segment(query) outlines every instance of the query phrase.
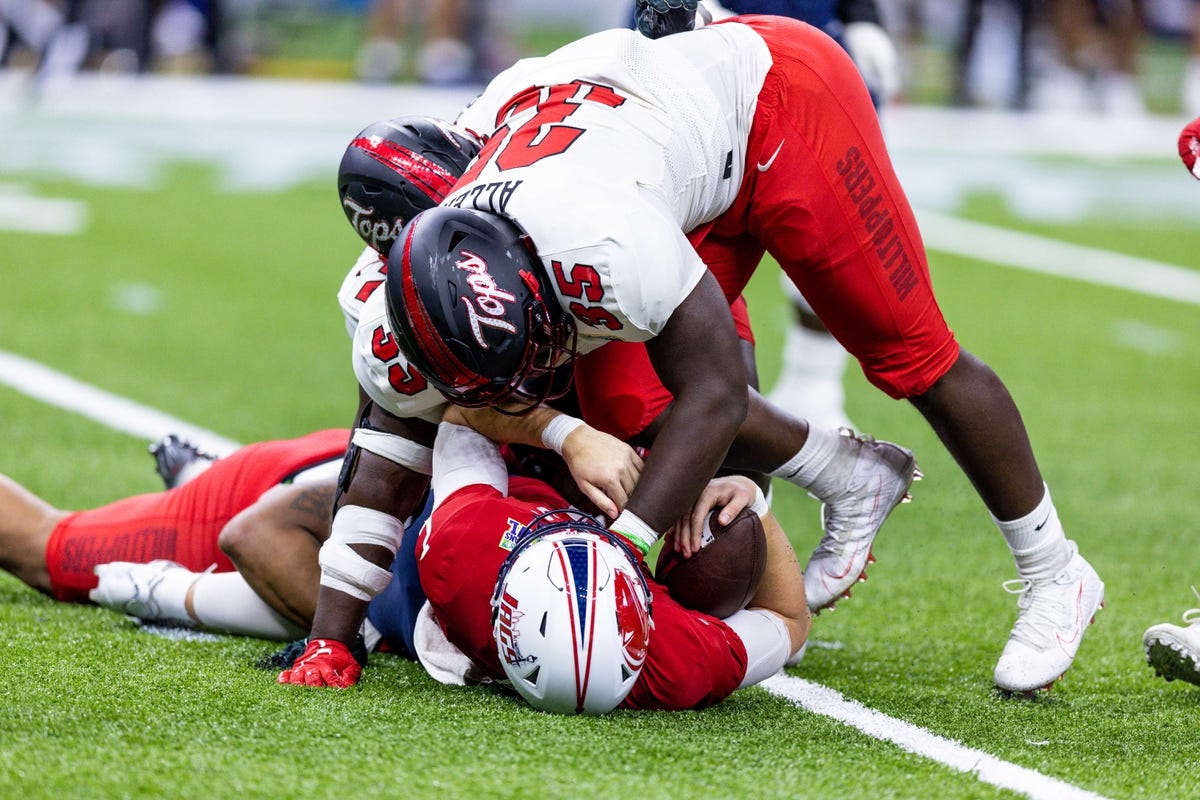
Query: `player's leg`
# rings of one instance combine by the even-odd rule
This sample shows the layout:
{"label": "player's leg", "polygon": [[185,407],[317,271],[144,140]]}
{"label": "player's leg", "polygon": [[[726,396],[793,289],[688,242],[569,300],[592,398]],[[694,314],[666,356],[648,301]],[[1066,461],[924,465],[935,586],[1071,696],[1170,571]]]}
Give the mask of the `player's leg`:
{"label": "player's leg", "polygon": [[54,507],[9,477],[0,474],[0,567],[35,589],[47,593],[51,592],[50,580],[46,565],[46,546],[52,529],[67,516],[68,512]]}
{"label": "player's leg", "polygon": [[[1020,415],[1003,382],[982,362],[959,348],[938,309],[917,224],[890,163],[870,100],[840,48],[798,32],[793,36],[768,38],[777,62],[760,103],[761,124],[752,136],[751,156],[778,141],[793,143],[780,150],[771,171],[757,173],[749,215],[751,232],[761,238],[833,333],[860,362],[869,380],[893,397],[911,398],[970,479],[1013,550],[1022,584],[1021,613],[995,673],[998,687],[1025,692],[1054,681],[1071,663],[1082,633],[1075,621],[1076,610],[1066,599],[1072,592],[1083,599],[1083,625],[1102,602],[1103,585],[1064,534],[1042,478]],[[840,87],[836,99],[828,93],[830,84]]]}
{"label": "player's leg", "polygon": [[850,356],[815,314],[807,302],[786,275],[781,274],[781,284],[792,305],[792,317],[786,326],[780,373],[767,397],[773,403],[799,417],[825,428],[856,428],[846,413],[843,380]]}
{"label": "player's leg", "polygon": [[335,490],[335,479],[330,479],[309,484],[276,486],[269,490],[256,502],[229,521],[220,533],[218,546],[231,559],[248,584],[276,611],[306,631],[310,625],[315,608],[320,577],[318,557],[321,544],[328,536]]}
{"label": "player's leg", "polygon": [[99,584],[87,594],[92,601],[109,609],[148,621],[203,628],[211,631],[279,640],[293,640],[306,631],[273,610],[237,572],[193,571],[168,560],[155,560],[148,563],[139,563],[118,561],[99,564],[95,569]]}

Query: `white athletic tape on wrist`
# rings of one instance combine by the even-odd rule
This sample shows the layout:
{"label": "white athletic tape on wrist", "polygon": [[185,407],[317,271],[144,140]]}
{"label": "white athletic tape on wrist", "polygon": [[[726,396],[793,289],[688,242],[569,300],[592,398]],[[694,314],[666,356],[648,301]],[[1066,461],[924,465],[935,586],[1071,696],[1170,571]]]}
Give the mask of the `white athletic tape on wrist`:
{"label": "white athletic tape on wrist", "polygon": [[656,541],[660,538],[661,534],[654,530],[638,516],[626,509],[622,511],[610,526],[611,530],[622,535],[638,548],[643,555],[647,554]]}
{"label": "white athletic tape on wrist", "polygon": [[321,585],[337,590],[363,601],[370,601],[387,586],[392,577],[391,571],[373,564],[354,551],[351,544],[366,544],[384,547],[394,554],[397,550],[404,531],[404,524],[391,515],[360,506],[348,505],[337,510],[332,523],[329,537],[319,550],[319,562],[321,569]]}
{"label": "white athletic tape on wrist", "polygon": [[355,428],[352,438],[352,443],[370,452],[421,474],[432,475],[432,448],[421,445],[403,437],[381,431],[361,428]]}
{"label": "white athletic tape on wrist", "polygon": [[584,424],[583,420],[572,416],[563,414],[556,417],[550,421],[542,431],[541,438],[544,446],[562,456],[563,446],[567,437],[575,430]]}
{"label": "white athletic tape on wrist", "polygon": [[755,487],[755,498],[752,503],[748,506],[750,510],[756,514],[761,518],[765,517],[770,511],[769,504],[760,487]]}

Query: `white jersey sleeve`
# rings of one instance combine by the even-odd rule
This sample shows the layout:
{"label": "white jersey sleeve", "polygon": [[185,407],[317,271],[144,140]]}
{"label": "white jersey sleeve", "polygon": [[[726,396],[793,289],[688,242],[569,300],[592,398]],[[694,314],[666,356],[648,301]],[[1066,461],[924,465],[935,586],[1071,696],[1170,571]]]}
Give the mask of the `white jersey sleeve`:
{"label": "white jersey sleeve", "polygon": [[366,247],[345,278],[338,293],[338,301],[343,313],[349,336],[353,339],[365,302],[386,280],[386,262],[378,252],[370,247]]}
{"label": "white jersey sleeve", "polygon": [[440,421],[446,404],[445,399],[405,358],[396,344],[387,321],[383,291],[374,291],[362,305],[359,321],[352,335],[353,343],[352,363],[357,380],[369,397],[383,409],[399,418],[419,418],[437,425]]}
{"label": "white jersey sleeve", "polygon": [[[579,352],[587,352],[611,340],[642,342],[658,336],[675,310],[696,286],[707,268],[680,229],[658,206],[632,196],[628,202],[612,206],[593,220],[599,225],[594,245],[578,246],[572,241],[562,250],[553,249],[559,239],[550,228],[542,229],[539,217],[532,217],[531,233],[553,284],[561,307],[575,318],[579,336]],[[580,292],[580,284],[593,286],[590,291]]]}
{"label": "white jersey sleeve", "polygon": [[508,495],[508,476],[507,467],[495,443],[471,428],[442,421],[439,426],[434,445],[432,484],[435,507],[463,487],[481,484],[494,487],[503,495]]}

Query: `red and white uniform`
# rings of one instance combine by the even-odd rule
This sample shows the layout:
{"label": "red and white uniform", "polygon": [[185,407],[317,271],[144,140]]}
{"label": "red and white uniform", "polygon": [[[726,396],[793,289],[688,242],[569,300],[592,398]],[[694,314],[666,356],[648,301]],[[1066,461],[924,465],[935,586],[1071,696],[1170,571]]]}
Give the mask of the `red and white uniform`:
{"label": "red and white uniform", "polygon": [[708,267],[731,301],[739,295],[765,251],[773,255],[839,341],[858,358],[870,380],[895,398],[923,393],[954,364],[959,349],[934,300],[923,246],[911,211],[888,158],[871,99],[854,64],[841,47],[819,30],[792,19],[750,16],[653,41],[633,31],[607,31],[584,38],[545,57],[523,60],[497,77],[457,121],[488,140],[482,153],[442,205],[473,208],[507,215],[530,235],[564,308],[576,317],[584,354],[610,340],[645,341],[657,334]]}
{"label": "red and white uniform", "polygon": [[367,246],[344,280],[337,297],[353,344],[352,365],[359,383],[373,401],[392,414],[401,418],[419,418],[437,424],[441,419],[446,403],[444,396],[426,382],[425,378],[410,365],[395,343],[386,316],[385,293],[379,290],[385,281],[387,268],[385,259],[374,249]]}
{"label": "red and white uniform", "polygon": [[144,563],[161,558],[174,561],[197,573],[214,566],[219,573],[236,569],[218,546],[218,536],[229,521],[277,484],[336,476],[349,440],[349,430],[338,429],[316,432],[296,439],[254,443],[218,460],[192,480],[172,490],[130,497],[95,509],[68,514],[51,532],[45,552],[53,597],[64,602],[87,602],[87,592],[98,584],[92,569],[98,564],[119,561]]}
{"label": "red and white uniform", "polygon": [[[493,444],[469,429],[445,424],[440,427],[434,458],[433,492],[439,500],[416,545],[420,581],[438,622],[448,640],[495,679],[505,680],[492,631],[490,602],[500,568],[524,525],[541,512],[568,507],[566,501],[540,480],[507,476],[503,460]],[[665,588],[651,580],[654,626],[641,675],[620,707],[675,710],[702,707],[719,702],[739,687],[747,673],[747,650],[740,637],[723,621],[682,607],[667,594]]]}

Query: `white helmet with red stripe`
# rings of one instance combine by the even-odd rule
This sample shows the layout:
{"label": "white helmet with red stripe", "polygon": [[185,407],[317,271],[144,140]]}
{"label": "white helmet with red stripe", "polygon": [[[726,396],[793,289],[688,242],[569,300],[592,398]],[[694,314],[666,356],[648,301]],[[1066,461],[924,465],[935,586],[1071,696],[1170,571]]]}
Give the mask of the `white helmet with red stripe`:
{"label": "white helmet with red stripe", "polygon": [[544,712],[602,714],[614,709],[631,692],[645,661],[652,623],[650,591],[636,555],[625,542],[584,515],[573,512],[553,512],[534,521],[519,540],[501,568],[493,598],[493,633],[503,668],[512,685],[532,706]]}

